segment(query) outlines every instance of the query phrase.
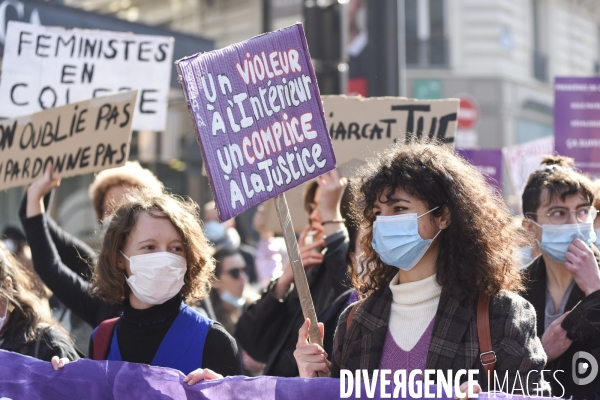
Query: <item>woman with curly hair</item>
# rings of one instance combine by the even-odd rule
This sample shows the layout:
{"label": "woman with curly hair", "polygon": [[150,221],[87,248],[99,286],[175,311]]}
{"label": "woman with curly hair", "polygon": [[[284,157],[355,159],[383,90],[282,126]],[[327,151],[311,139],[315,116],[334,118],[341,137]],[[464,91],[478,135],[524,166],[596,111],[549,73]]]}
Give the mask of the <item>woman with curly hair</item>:
{"label": "woman with curly hair", "polygon": [[220,376],[240,374],[242,370],[236,342],[219,323],[206,318],[184,303],[203,299],[208,293],[214,269],[214,264],[207,239],[202,232],[198,216],[197,204],[167,194],[157,195],[142,190],[127,196],[112,216],[103,239],[102,246],[93,271],[90,293],[111,304],[122,304],[123,312],[119,318],[102,322],[93,332],[89,351],[91,358],[134,362],[177,369],[188,375],[185,381],[192,385],[202,379],[213,379]]}
{"label": "woman with curly hair", "polygon": [[[370,376],[375,369],[406,370],[406,377],[412,371],[430,369],[456,372],[463,369],[478,369],[481,388],[489,389],[484,366],[488,362],[480,349],[476,317],[479,296],[489,297],[489,322],[497,376],[519,386],[518,372],[523,379],[523,389],[533,394],[543,381],[540,373],[547,359],[536,335],[535,312],[530,303],[514,293],[522,289],[515,253],[518,244],[523,240],[522,235],[511,222],[511,217],[500,197],[486,184],[482,175],[470,164],[442,145],[414,143],[388,149],[364,167],[355,188],[355,211],[362,230],[363,272],[352,271],[353,284],[363,299],[347,308],[340,317],[335,335],[332,362],[326,361],[326,354],[316,345],[307,343],[308,319],[300,330],[295,356],[302,377],[310,377],[321,371],[338,378],[341,370],[368,370]],[[467,382],[460,386],[463,393]]]}

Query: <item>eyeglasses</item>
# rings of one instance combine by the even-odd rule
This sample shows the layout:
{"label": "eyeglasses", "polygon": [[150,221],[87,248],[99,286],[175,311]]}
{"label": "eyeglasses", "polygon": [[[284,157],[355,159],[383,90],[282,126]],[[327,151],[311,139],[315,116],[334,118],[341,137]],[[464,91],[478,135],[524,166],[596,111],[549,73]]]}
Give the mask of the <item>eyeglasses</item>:
{"label": "eyeglasses", "polygon": [[[592,206],[584,206],[578,208],[575,210],[569,210],[564,207],[557,207],[550,210],[546,215],[549,219],[552,224],[557,225],[567,224],[572,213],[575,213],[577,221],[580,223],[590,223],[594,221],[596,217],[598,212],[596,208]],[[527,216],[534,215],[538,215],[538,213],[532,213],[530,212],[525,214]]]}
{"label": "eyeglasses", "polygon": [[243,268],[236,268],[232,269],[225,272],[230,275],[233,279],[239,279],[242,273],[245,273],[245,269]]}

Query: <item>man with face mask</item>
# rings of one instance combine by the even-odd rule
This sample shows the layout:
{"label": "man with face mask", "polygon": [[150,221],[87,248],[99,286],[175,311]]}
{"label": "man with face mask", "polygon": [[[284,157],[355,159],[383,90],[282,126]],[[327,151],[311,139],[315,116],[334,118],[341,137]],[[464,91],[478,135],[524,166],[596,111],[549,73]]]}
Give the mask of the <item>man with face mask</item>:
{"label": "man with face mask", "polygon": [[537,316],[537,333],[548,356],[547,378],[552,385],[552,395],[561,397],[580,399],[594,398],[594,391],[600,380],[598,365],[600,358],[600,271],[598,265],[599,254],[596,245],[596,234],[593,223],[598,211],[593,207],[594,191],[591,180],[572,168],[572,160],[562,157],[546,157],[542,163],[544,167],[530,175],[522,196],[522,203],[524,218],[523,225],[542,253],[523,270],[527,287],[524,297],[534,305]]}

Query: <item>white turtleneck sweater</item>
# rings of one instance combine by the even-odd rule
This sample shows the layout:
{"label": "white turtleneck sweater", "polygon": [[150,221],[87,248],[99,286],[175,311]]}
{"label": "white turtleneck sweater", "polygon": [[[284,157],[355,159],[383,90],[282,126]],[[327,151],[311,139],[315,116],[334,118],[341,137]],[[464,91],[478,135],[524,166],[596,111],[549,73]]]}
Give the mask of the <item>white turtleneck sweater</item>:
{"label": "white turtleneck sweater", "polygon": [[393,295],[389,323],[389,329],[392,336],[397,345],[404,351],[410,351],[417,343],[435,316],[437,310],[441,292],[441,288],[436,281],[436,275],[427,278],[419,281],[401,284],[400,285],[398,273],[392,280],[389,285]]}

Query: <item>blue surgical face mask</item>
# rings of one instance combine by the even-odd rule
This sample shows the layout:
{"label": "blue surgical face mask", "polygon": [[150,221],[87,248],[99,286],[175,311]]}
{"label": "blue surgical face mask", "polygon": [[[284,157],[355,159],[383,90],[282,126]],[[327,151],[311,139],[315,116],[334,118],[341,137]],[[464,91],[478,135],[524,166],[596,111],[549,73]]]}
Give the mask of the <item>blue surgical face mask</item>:
{"label": "blue surgical face mask", "polygon": [[419,218],[433,211],[439,207],[433,209],[419,216],[415,213],[405,214],[390,216],[377,216],[373,226],[373,237],[372,244],[373,248],[378,254],[383,262],[409,272],[418,263],[432,243],[439,234],[441,230],[431,239],[422,239],[418,232],[418,218]]}
{"label": "blue surgical face mask", "polygon": [[535,240],[543,252],[556,262],[563,263],[567,261],[565,257],[569,246],[575,239],[580,239],[589,246],[596,241],[596,233],[593,227],[593,223],[566,224],[560,225],[552,225],[548,224],[540,225],[534,221],[530,221],[542,228],[542,242]]}
{"label": "blue surgical face mask", "polygon": [[237,297],[233,295],[233,294],[226,290],[224,290],[220,295],[221,300],[235,307],[240,308],[244,306],[246,302],[246,298],[244,296],[240,297]]}

